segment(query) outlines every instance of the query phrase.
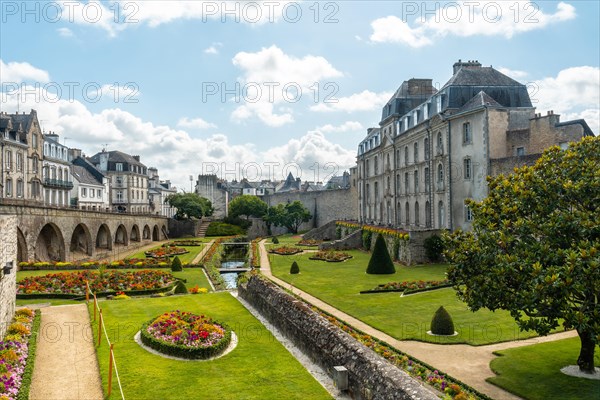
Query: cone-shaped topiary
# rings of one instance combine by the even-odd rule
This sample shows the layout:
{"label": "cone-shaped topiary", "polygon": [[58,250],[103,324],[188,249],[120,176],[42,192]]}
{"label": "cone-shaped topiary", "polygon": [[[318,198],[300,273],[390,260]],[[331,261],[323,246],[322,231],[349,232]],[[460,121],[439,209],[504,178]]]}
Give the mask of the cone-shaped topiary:
{"label": "cone-shaped topiary", "polygon": [[172,290],[174,294],[187,294],[188,292],[187,288],[183,281],[177,281],[174,288]]}
{"label": "cone-shaped topiary", "polygon": [[453,321],[449,313],[445,310],[443,306],[440,306],[433,316],[430,327],[431,333],[438,335],[453,335],[455,332],[454,328]]}
{"label": "cone-shaped topiary", "polygon": [[393,262],[390,256],[383,236],[380,233],[377,237],[371,257],[368,266],[366,273],[369,274],[392,274],[396,272]]}
{"label": "cone-shaped topiary", "polygon": [[175,272],[178,272],[183,270],[181,261],[180,260],[178,257],[179,256],[175,256],[171,264],[171,270]]}
{"label": "cone-shaped topiary", "polygon": [[296,261],[294,261],[291,266],[290,270],[290,274],[298,274],[300,271],[299,267]]}
{"label": "cone-shaped topiary", "polygon": [[277,237],[275,236],[273,236],[272,239],[272,243],[275,244],[279,244],[279,241]]}

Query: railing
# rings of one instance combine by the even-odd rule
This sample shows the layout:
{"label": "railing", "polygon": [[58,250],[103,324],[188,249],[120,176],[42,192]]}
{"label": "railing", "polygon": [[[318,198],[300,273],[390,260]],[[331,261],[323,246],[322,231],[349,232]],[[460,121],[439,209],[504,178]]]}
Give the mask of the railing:
{"label": "railing", "polygon": [[102,332],[104,332],[104,336],[109,347],[109,365],[107,389],[108,398],[111,396],[112,390],[113,367],[116,376],[122,400],[126,400],[125,399],[114,355],[114,344],[110,342],[104,322],[102,314],[102,310],[98,305],[96,294],[90,291],[89,282],[86,282],[86,305],[90,299],[90,294],[93,295],[94,307],[94,323],[96,320],[98,314],[98,341],[97,346],[100,347],[102,340]]}
{"label": "railing", "polygon": [[73,183],[69,181],[59,180],[55,179],[45,178],[44,181],[44,186],[54,187],[57,188],[61,188],[72,189],[73,187]]}

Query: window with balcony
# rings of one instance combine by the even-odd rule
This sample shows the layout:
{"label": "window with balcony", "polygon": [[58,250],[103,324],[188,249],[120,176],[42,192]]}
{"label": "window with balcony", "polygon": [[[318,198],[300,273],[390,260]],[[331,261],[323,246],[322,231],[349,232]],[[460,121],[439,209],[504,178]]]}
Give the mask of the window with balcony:
{"label": "window with balcony", "polygon": [[123,192],[122,190],[117,190],[116,193],[116,198],[117,202],[123,202],[124,199]]}

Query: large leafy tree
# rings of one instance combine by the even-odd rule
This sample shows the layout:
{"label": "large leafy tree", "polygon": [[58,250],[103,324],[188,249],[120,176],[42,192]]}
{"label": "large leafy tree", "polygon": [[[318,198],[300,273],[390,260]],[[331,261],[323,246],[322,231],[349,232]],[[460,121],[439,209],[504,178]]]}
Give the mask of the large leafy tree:
{"label": "large leafy tree", "polygon": [[291,233],[297,233],[301,224],[310,220],[312,216],[309,210],[299,201],[297,200],[291,203],[283,204],[281,203],[276,206],[269,209],[268,216],[268,221],[276,226],[285,226]]}
{"label": "large leafy tree", "polygon": [[210,216],[213,212],[213,208],[211,203],[209,200],[194,193],[178,193],[169,195],[166,199],[169,205],[176,208],[177,210],[175,217],[177,219],[183,219],[200,218],[203,216]]}
{"label": "large leafy tree", "polygon": [[465,301],[473,311],[483,308],[509,310],[522,330],[533,330],[544,336],[561,324],[568,329],[576,329],[582,344],[577,362],[581,371],[594,372],[594,350],[600,339],[600,138],[587,137],[565,150],[555,147],[546,150],[534,166],[518,168],[511,175],[488,178],[489,196],[481,202],[470,202],[474,217],[472,232],[458,232],[445,236],[446,256],[452,264],[448,271],[448,276],[461,299]]}
{"label": "large leafy tree", "polygon": [[255,196],[249,195],[242,195],[233,199],[229,204],[229,216],[233,218],[241,216],[246,216],[247,220],[251,216],[259,218],[263,217],[267,211],[268,207],[266,203],[259,198]]}

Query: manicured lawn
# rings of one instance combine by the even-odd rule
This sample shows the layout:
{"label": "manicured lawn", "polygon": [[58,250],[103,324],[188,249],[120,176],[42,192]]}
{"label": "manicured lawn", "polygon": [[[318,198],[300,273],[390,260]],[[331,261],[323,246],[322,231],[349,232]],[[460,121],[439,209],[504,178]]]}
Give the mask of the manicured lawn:
{"label": "manicured lawn", "polygon": [[[398,339],[409,339],[432,342],[451,343],[465,343],[478,345],[520,339],[536,335],[534,333],[520,332],[515,322],[508,312],[483,310],[473,313],[456,296],[455,291],[451,288],[441,289],[400,297],[400,293],[359,294],[360,290],[366,290],[391,281],[432,280],[445,280],[446,265],[431,265],[407,267],[396,265],[396,273],[392,275],[369,275],[365,273],[370,254],[357,250],[351,250],[353,258],[341,263],[332,263],[308,260],[310,253],[290,256],[269,255],[274,275],[321,299],[331,305]],[[434,337],[427,335],[432,317],[437,309],[442,304],[453,318],[458,336],[447,338]],[[294,259],[299,263],[300,275],[290,275],[288,271]]]}
{"label": "manicured lawn", "polygon": [[[600,381],[568,376],[560,372],[561,367],[575,364],[579,353],[580,343],[578,338],[571,338],[562,340],[500,351],[497,354],[502,356],[491,362],[491,368],[498,376],[487,380],[527,400],[546,400],[555,399],[588,400],[600,398]],[[600,352],[597,346],[595,355],[596,365],[600,368]]]}
{"label": "manicured lawn", "polygon": [[75,304],[80,304],[81,302],[77,300],[61,299],[16,299],[16,306],[26,306],[34,304],[46,304],[48,303],[54,306],[60,305]]}
{"label": "manicured lawn", "polygon": [[[298,243],[298,242],[302,240],[302,237],[298,234],[287,234],[283,235],[277,236],[280,245],[283,244],[290,245],[294,245]],[[267,245],[272,243],[270,238],[269,237],[266,243]]]}
{"label": "manicured lawn", "polygon": [[[182,263],[188,263],[192,262],[197,255],[201,252],[205,245],[200,246],[179,246],[184,248],[190,252],[185,254],[178,256]],[[129,257],[130,258],[136,258],[145,259],[146,257],[143,250]],[[174,257],[169,258],[172,260]],[[157,250],[160,247],[156,247]]]}
{"label": "manicured lawn", "polygon": [[[215,293],[211,294],[178,296],[166,298],[107,301],[101,303],[107,330],[114,344],[115,358],[126,398],[137,399],[279,399],[330,399],[329,395],[282,345],[236,300],[228,293]],[[176,309],[208,315],[231,326],[239,338],[239,345],[228,355],[213,361],[194,362],[171,360],[149,353],[134,342],[133,337],[141,324],[160,314]],[[97,351],[105,393],[108,373],[108,348],[105,341]],[[120,398],[116,379],[113,379],[112,399]],[[97,325],[93,323],[95,336]]]}

